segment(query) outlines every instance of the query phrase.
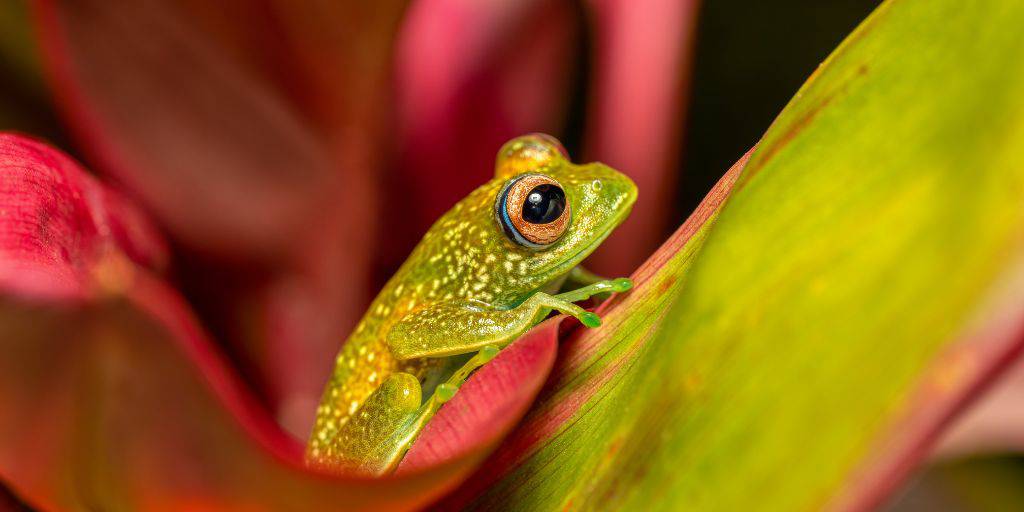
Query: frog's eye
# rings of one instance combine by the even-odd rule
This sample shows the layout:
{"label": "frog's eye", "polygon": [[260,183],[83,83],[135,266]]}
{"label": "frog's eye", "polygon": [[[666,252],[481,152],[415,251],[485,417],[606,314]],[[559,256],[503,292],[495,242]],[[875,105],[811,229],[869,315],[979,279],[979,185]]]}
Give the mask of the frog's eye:
{"label": "frog's eye", "polygon": [[558,182],[547,176],[536,174],[529,174],[510,180],[498,195],[495,206],[496,217],[508,237],[519,244],[536,249],[543,248],[555,242],[567,229],[571,216],[570,206],[563,189]]}

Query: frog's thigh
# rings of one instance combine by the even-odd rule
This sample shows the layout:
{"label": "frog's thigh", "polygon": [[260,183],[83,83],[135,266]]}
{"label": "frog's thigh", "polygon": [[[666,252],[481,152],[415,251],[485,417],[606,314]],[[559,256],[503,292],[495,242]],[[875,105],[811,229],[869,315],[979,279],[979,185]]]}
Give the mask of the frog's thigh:
{"label": "frog's thigh", "polygon": [[460,300],[452,300],[435,304],[408,314],[389,329],[385,339],[391,352],[399,360],[427,357],[443,357],[472,352],[489,345],[504,347],[533,325],[539,308],[525,303],[518,307],[506,310],[492,309],[475,302]]}
{"label": "frog's thigh", "polygon": [[416,417],[422,399],[419,381],[411,374],[399,372],[390,375],[369,396],[344,425],[340,427],[334,436],[318,444],[317,449],[308,453],[309,457],[314,464],[340,468],[357,473],[377,475],[390,471],[401,459],[408,445],[407,439],[409,427]]}

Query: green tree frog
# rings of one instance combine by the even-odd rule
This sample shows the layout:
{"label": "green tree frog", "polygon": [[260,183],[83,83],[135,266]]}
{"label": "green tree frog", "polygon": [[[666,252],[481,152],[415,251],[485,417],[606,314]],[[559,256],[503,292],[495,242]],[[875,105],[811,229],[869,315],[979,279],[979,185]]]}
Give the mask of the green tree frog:
{"label": "green tree frog", "polygon": [[503,348],[555,310],[575,317],[588,327],[598,327],[601,319],[573,303],[598,294],[627,291],[633,284],[627,279],[602,280],[577,267],[627,216],[638,194],[633,181],[603,163],[572,164],[556,139],[539,133],[510,140],[498,152],[495,177],[469,194],[434,224],[404,263],[378,295],[337,356],[335,368],[322,396],[306,454],[308,464],[363,474],[382,475],[394,469],[431,416],[449,399],[473,370],[489,361]]}

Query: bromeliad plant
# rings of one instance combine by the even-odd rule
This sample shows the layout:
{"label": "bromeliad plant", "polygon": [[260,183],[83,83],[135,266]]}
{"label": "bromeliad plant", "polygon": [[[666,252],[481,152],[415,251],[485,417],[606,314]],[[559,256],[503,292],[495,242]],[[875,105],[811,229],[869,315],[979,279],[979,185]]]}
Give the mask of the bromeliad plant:
{"label": "bromeliad plant", "polygon": [[[1013,1],[889,0],[861,25],[805,84],[752,151],[727,172],[691,217],[633,275],[635,290],[599,306],[602,327],[585,331],[557,316],[535,327],[479,370],[425,428],[395,475],[374,480],[305,468],[302,444],[278,425],[304,432],[339,342],[375,290],[374,263],[390,268],[437,215],[491,173],[490,157],[503,140],[530,130],[556,131],[564,74],[556,72],[575,27],[571,11],[557,3],[424,0],[404,10],[397,3],[267,4],[238,11],[196,4],[39,1],[32,5],[51,83],[80,149],[100,179],[46,143],[10,133],[0,138],[0,478],[16,498],[41,509],[278,510],[455,508],[728,510],[861,509],[880,503],[923,456],[952,417],[1016,358],[1024,344],[1024,34],[1024,7]],[[663,79],[638,80],[625,44],[648,49],[644,57],[680,63],[691,22],[690,2],[591,2],[599,38],[614,30],[598,57],[588,152],[631,174],[641,192],[634,215],[594,258],[597,271],[618,272],[641,260],[664,217],[664,171],[673,136],[665,113],[679,95],[673,66],[638,59]],[[389,62],[396,53],[398,137],[387,136]],[[541,24],[540,37],[516,40],[525,24]],[[430,62],[418,53],[435,44]]]}

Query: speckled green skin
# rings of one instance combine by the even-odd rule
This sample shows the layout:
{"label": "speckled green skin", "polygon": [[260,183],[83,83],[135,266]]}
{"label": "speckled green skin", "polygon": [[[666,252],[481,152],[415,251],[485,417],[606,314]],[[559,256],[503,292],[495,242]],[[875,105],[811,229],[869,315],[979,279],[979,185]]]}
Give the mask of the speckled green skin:
{"label": "speckled green skin", "polygon": [[[627,177],[600,163],[573,165],[547,137],[524,136],[505,144],[498,155],[496,177],[478,188],[438,220],[377,297],[337,357],[335,369],[322,398],[306,455],[313,465],[340,467],[358,472],[380,474],[393,468],[436,407],[421,406],[421,384],[434,385],[452,372],[450,356],[475,352],[486,346],[504,347],[549,313],[551,296],[540,292],[556,288],[580,261],[589,255],[628,214],[636,197],[636,187]],[[572,212],[569,227],[558,241],[541,250],[522,247],[508,238],[495,218],[494,208],[496,197],[508,180],[524,173],[542,173],[560,182]]]}

